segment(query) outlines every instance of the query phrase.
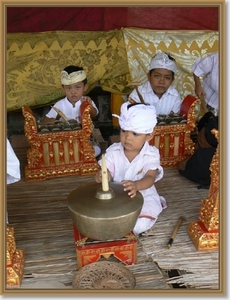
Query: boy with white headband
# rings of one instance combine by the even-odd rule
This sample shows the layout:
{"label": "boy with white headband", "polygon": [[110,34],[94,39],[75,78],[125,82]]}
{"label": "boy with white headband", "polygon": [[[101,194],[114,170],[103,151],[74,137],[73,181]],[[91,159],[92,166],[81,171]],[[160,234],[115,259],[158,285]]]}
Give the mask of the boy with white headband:
{"label": "boy with white headband", "polygon": [[[121,183],[128,194],[135,202],[135,196],[138,190],[143,195],[144,203],[139,217],[133,230],[136,235],[141,234],[153,226],[162,210],[167,207],[165,199],[158,195],[154,183],[163,177],[163,169],[160,164],[160,157],[158,149],[154,146],[150,146],[149,143],[153,136],[154,128],[157,122],[155,108],[149,105],[139,103],[131,104],[128,101],[122,104],[120,116],[114,115],[119,118],[120,132],[120,142],[112,144],[106,151],[105,156],[106,164],[108,171],[109,180]],[[99,170],[94,178],[99,184],[102,180],[101,170]],[[98,162],[101,167],[102,163],[100,159]]]}
{"label": "boy with white headband", "polygon": [[161,114],[166,115],[172,113],[179,113],[182,101],[178,92],[172,85],[174,78],[176,70],[176,66],[175,61],[171,56],[163,52],[161,53],[157,53],[152,59],[148,69],[148,81],[139,86],[138,88],[133,90],[129,96],[132,99],[136,102],[143,102],[155,106],[157,115]]}
{"label": "boy with white headband", "polygon": [[[59,110],[66,116],[68,120],[75,120],[81,124],[80,113],[80,107],[82,102],[85,101],[89,102],[91,105],[91,111],[90,109],[91,118],[93,118],[97,115],[99,111],[94,102],[90,97],[84,95],[88,87],[86,74],[82,67],[70,65],[65,68],[61,73],[61,78],[62,88],[66,96],[66,97],[58,101],[54,106]],[[52,109],[48,112],[43,120],[43,124],[47,124],[54,123],[58,118],[62,119],[58,114],[55,109],[51,108]],[[101,153],[101,149],[98,145],[94,145],[95,155],[96,157]]]}

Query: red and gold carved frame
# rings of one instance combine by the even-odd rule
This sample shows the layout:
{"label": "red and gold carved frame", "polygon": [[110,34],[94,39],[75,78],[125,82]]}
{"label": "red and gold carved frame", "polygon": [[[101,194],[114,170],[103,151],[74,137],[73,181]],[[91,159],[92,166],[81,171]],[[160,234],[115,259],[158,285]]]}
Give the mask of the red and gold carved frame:
{"label": "red and gold carved frame", "polygon": [[200,100],[195,97],[189,94],[183,101],[180,114],[186,116],[187,122],[182,124],[168,125],[157,125],[154,130],[154,138],[150,141],[150,145],[154,145],[159,149],[161,161],[161,165],[165,167],[172,167],[176,165],[181,161],[186,159],[194,153],[195,145],[191,137],[191,133],[194,129],[196,125],[196,121],[195,108]]}
{"label": "red and gold carved frame", "polygon": [[23,106],[22,111],[25,119],[24,128],[25,135],[30,145],[30,147],[27,152],[27,165],[25,168],[25,180],[28,181],[44,180],[50,178],[80,174],[82,175],[93,174],[98,170],[99,166],[96,160],[93,147],[89,140],[93,129],[92,121],[90,115],[90,105],[82,105],[81,109],[82,113],[81,115],[82,119],[82,129],[78,130],[63,131],[57,132],[39,133],[34,115],[32,111],[28,106]]}

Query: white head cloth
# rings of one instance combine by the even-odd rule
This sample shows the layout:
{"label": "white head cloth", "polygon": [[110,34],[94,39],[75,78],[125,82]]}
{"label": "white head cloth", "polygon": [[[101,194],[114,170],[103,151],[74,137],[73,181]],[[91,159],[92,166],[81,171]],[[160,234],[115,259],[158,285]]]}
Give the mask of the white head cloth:
{"label": "white head cloth", "polygon": [[149,71],[153,69],[160,68],[166,69],[171,71],[175,73],[177,69],[176,66],[175,62],[173,60],[169,59],[168,55],[164,53],[157,53],[152,59],[150,64],[149,67]]}
{"label": "white head cloth", "polygon": [[119,118],[119,123],[120,127],[124,130],[136,132],[136,133],[147,134],[152,133],[157,122],[156,113],[155,107],[150,105],[140,104],[129,107],[131,108],[126,107],[131,104],[129,103],[131,102],[127,101],[123,104],[122,103],[120,116],[113,114],[113,116]]}
{"label": "white head cloth", "polygon": [[62,71],[61,74],[61,83],[64,85],[69,85],[79,82],[84,81],[82,80],[86,79],[86,74],[84,70],[80,70],[80,71],[73,72],[69,74],[65,71]]}

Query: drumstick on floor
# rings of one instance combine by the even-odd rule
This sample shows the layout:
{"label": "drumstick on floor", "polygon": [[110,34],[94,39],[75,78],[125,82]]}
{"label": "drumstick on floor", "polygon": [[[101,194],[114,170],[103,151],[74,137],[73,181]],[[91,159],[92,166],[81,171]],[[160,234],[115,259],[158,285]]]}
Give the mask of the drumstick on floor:
{"label": "drumstick on floor", "polygon": [[178,231],[180,226],[185,218],[182,216],[181,216],[178,220],[175,227],[170,239],[169,240],[168,245],[167,243],[167,247],[169,250],[171,246]]}

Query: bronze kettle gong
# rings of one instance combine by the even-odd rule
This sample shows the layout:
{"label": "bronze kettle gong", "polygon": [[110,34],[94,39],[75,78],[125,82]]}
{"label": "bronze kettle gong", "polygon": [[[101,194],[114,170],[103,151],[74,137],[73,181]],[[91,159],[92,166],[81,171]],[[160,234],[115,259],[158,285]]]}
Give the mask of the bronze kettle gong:
{"label": "bronze kettle gong", "polygon": [[143,198],[141,193],[137,191],[137,195],[133,198],[130,198],[124,188],[120,183],[110,182],[110,185],[108,185],[107,169],[105,165],[105,160],[102,154],[102,189],[98,183],[90,183],[79,187],[70,193],[67,199],[69,211],[74,224],[79,232],[86,237],[94,240],[105,241],[103,240],[118,239],[124,237],[133,229],[140,213],[143,203]]}

